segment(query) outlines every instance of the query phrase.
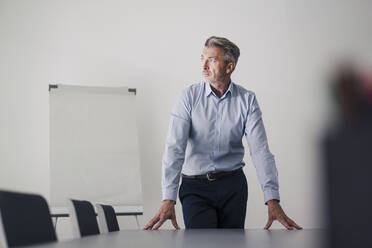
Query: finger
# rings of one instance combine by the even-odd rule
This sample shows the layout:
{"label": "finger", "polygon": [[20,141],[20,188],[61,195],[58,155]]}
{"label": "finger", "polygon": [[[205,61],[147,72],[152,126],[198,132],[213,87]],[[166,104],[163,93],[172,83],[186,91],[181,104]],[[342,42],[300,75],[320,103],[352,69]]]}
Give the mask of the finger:
{"label": "finger", "polygon": [[179,230],[180,229],[176,220],[176,218],[174,215],[172,218],[172,223],[175,228]]}
{"label": "finger", "polygon": [[158,217],[156,216],[150,220],[146,225],[144,228],[144,230],[148,230],[152,228],[155,223],[158,222]]}
{"label": "finger", "polygon": [[273,219],[269,218],[269,219],[265,227],[263,228],[266,230],[268,230],[272,224],[273,223]]}
{"label": "finger", "polygon": [[278,221],[289,230],[293,230],[293,229],[287,222],[283,217],[279,218],[278,217]]}
{"label": "finger", "polygon": [[146,230],[151,230],[154,225],[160,220],[160,217],[159,216],[155,216],[155,217],[151,219],[149,223],[143,228]]}
{"label": "finger", "polygon": [[157,224],[153,229],[154,230],[158,230],[161,225],[167,220],[165,219],[160,219],[160,220]]}
{"label": "finger", "polygon": [[298,230],[304,229],[302,227],[298,225],[292,220],[288,218],[290,220],[288,221],[287,221],[290,225],[294,227]]}

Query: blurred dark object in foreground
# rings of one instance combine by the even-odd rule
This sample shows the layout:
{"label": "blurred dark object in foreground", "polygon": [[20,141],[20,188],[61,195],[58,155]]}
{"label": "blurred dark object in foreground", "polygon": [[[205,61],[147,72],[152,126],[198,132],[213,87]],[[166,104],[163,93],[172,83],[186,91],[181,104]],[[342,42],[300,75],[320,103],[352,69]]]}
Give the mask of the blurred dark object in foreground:
{"label": "blurred dark object in foreground", "polygon": [[328,132],[324,140],[323,147],[324,161],[327,175],[328,197],[328,207],[329,243],[331,248],[354,247],[372,247],[372,92],[371,77],[364,75],[350,65],[344,65],[337,71],[332,84],[339,110],[338,116],[338,120]]}

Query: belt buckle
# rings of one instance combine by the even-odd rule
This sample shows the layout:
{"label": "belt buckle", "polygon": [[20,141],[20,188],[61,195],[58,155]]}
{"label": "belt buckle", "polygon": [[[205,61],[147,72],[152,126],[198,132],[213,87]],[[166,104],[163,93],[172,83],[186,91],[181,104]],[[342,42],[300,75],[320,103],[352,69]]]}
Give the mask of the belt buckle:
{"label": "belt buckle", "polygon": [[207,173],[206,176],[208,180],[208,181],[212,181],[216,180],[216,178],[212,178],[209,176],[214,174],[211,173]]}

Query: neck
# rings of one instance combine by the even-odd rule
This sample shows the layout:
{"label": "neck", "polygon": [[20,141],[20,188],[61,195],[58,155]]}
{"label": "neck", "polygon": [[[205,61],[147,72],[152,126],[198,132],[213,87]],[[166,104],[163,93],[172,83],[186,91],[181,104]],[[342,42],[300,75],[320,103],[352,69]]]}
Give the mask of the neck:
{"label": "neck", "polygon": [[228,88],[230,84],[231,80],[230,78],[226,78],[226,80],[215,82],[210,82],[211,90],[220,98],[224,95]]}

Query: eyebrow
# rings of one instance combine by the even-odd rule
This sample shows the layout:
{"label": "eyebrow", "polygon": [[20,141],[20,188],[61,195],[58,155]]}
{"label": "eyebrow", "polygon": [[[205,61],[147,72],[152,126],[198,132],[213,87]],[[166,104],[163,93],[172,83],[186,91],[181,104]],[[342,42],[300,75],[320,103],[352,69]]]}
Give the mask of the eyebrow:
{"label": "eyebrow", "polygon": [[[211,58],[216,58],[216,56],[209,56],[208,59]],[[201,58],[204,58],[203,54],[202,56],[201,54]]]}

